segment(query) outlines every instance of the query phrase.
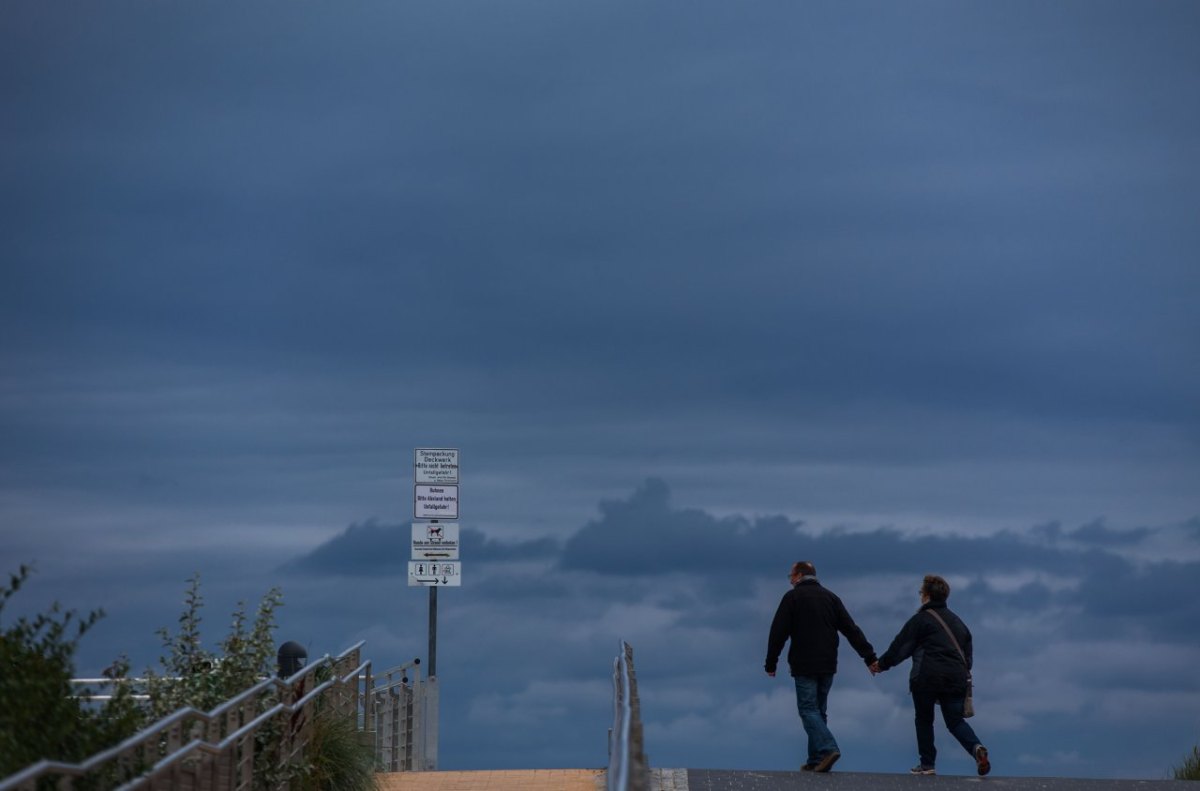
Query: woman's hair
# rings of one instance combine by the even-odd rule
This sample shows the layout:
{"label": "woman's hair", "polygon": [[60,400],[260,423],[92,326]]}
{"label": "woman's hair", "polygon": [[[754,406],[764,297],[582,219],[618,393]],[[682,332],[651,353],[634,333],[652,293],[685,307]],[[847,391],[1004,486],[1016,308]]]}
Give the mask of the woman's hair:
{"label": "woman's hair", "polygon": [[926,594],[931,601],[940,603],[946,601],[950,593],[950,587],[944,578],[934,575],[925,575],[922,586],[922,592]]}

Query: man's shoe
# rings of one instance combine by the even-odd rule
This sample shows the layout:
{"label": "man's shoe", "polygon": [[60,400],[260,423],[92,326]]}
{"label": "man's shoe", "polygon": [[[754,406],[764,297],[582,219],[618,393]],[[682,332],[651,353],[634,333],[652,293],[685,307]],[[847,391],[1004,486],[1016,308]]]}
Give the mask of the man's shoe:
{"label": "man's shoe", "polygon": [[981,743],[974,748],[974,754],[977,765],[977,769],[978,775],[983,776],[988,774],[991,768],[988,756],[988,751]]}
{"label": "man's shoe", "polygon": [[840,757],[840,752],[835,750],[824,755],[819,763],[815,767],[813,771],[820,773],[828,773]]}
{"label": "man's shoe", "polygon": [[936,771],[934,767],[920,764],[910,769],[910,774],[917,775],[936,775]]}
{"label": "man's shoe", "polygon": [[813,772],[818,764],[813,762],[809,762],[804,764],[799,768],[803,772]]}

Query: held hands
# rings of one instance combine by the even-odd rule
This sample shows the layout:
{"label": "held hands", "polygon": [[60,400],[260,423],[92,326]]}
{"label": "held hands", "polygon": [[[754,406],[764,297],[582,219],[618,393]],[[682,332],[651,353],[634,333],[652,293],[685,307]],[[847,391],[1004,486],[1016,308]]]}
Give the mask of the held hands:
{"label": "held hands", "polygon": [[876,660],[868,665],[868,669],[872,676],[878,675],[879,673],[883,672],[878,660]]}

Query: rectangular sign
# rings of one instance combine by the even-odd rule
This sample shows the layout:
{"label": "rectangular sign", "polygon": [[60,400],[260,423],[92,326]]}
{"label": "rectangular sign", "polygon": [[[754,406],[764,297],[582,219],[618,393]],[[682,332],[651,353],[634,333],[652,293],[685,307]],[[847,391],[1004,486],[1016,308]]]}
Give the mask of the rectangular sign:
{"label": "rectangular sign", "polygon": [[409,587],[461,587],[461,563],[455,562],[410,561],[408,565],[409,570],[408,583]]}
{"label": "rectangular sign", "polygon": [[459,560],[459,523],[432,523],[423,522],[412,524],[412,560]]}
{"label": "rectangular sign", "polygon": [[415,484],[414,489],[414,517],[418,519],[445,519],[450,520],[457,519],[459,515],[458,506],[458,485],[437,485]]}
{"label": "rectangular sign", "polygon": [[418,484],[459,484],[459,450],[448,448],[416,448],[414,452],[414,482]]}

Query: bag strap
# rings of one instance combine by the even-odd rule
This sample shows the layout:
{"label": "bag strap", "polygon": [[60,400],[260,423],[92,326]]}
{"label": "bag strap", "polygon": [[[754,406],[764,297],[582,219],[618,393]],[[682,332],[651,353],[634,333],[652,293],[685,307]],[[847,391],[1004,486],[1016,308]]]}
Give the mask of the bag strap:
{"label": "bag strap", "polygon": [[[950,638],[965,666],[967,663],[965,655],[953,633],[945,621],[937,612],[932,609],[926,611],[937,620]],[[970,669],[968,665],[968,678],[970,675]]]}

